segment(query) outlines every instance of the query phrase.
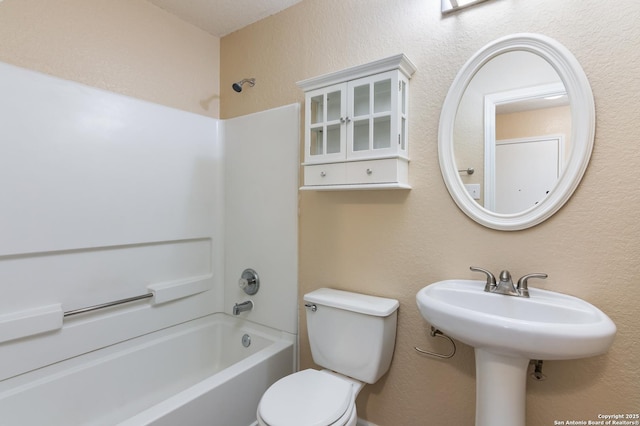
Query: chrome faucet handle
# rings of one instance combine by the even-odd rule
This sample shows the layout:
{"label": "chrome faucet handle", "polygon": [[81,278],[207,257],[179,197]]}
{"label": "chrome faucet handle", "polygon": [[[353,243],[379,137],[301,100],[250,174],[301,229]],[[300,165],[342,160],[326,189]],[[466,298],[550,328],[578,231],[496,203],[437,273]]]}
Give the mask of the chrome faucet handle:
{"label": "chrome faucet handle", "polygon": [[260,285],[260,279],[256,271],[250,268],[246,268],[242,273],[241,277],[238,282],[239,287],[244,290],[245,293],[249,295],[254,295],[258,292]]}
{"label": "chrome faucet handle", "polygon": [[544,273],[532,273],[522,276],[518,281],[516,287],[520,293],[524,297],[529,297],[528,284],[528,280],[531,278],[536,278],[545,279],[549,276]]}
{"label": "chrome faucet handle", "polygon": [[489,292],[494,288],[496,287],[496,279],[494,275],[489,271],[485,269],[477,267],[471,266],[470,267],[471,272],[472,271],[485,273],[486,277],[486,283],[484,291]]}

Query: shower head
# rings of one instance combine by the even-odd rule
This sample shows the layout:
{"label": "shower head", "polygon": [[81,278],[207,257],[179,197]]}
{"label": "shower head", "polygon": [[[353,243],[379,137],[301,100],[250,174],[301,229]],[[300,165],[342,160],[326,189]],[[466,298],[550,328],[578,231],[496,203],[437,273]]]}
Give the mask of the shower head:
{"label": "shower head", "polygon": [[233,90],[239,93],[242,91],[242,86],[246,83],[248,83],[251,88],[255,85],[255,78],[246,78],[238,82],[232,84],[232,86]]}

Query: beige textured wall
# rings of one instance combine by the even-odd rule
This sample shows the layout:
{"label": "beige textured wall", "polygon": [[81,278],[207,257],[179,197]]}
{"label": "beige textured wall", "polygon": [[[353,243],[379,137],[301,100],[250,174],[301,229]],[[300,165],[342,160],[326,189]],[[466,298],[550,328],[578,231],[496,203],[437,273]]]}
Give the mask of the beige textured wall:
{"label": "beige textured wall", "polygon": [[[413,345],[447,351],[447,346],[426,336],[428,328],[415,308],[414,295],[424,285],[444,278],[472,277],[467,268],[472,264],[496,270],[508,268],[517,275],[533,271],[546,271],[551,277],[537,286],[573,294],[594,303],[610,315],[619,327],[617,339],[608,355],[582,360],[545,363],[546,382],[528,382],[528,426],[547,426],[556,420],[593,419],[600,413],[634,412],[640,395],[640,320],[637,315],[640,299],[640,227],[638,219],[640,193],[634,180],[640,161],[638,142],[640,42],[640,2],[623,0],[616,6],[600,0],[497,0],[442,19],[435,0],[310,0],[228,36],[220,41],[141,0],[5,0],[0,3],[0,60],[120,93],[213,117],[217,116],[218,72],[221,61],[222,117],[231,117],[303,100],[295,81],[403,52],[419,67],[411,83],[411,192],[300,193],[300,294],[324,285],[398,298],[401,302],[397,346],[391,370],[378,384],[365,388],[358,401],[359,415],[383,426],[473,424],[474,370],[472,349],[461,345],[455,359],[442,362],[416,355]],[[440,107],[456,71],[474,51],[493,39],[513,32],[539,32],[557,39],[575,53],[589,77],[596,100],[597,115],[596,144],[586,177],[570,202],[552,219],[530,230],[506,233],[484,229],[459,212],[446,191],[438,169],[436,141]],[[257,77],[257,86],[238,95],[231,91],[230,84],[242,77]],[[311,365],[306,336],[301,328],[302,368]]]}
{"label": "beige textured wall", "polygon": [[220,39],[184,22],[143,0],[5,0],[0,3],[0,61],[16,65],[126,95],[213,117],[219,117],[219,75]]}
{"label": "beige textured wall", "polygon": [[[600,0],[495,0],[442,19],[438,1],[414,0],[306,0],[292,8],[221,39],[222,117],[231,117],[303,100],[296,81],[403,52],[419,67],[411,82],[410,167],[411,191],[300,193],[300,295],[323,285],[397,298],[401,303],[395,357],[390,372],[375,385],[364,388],[357,402],[360,416],[382,426],[445,425],[472,425],[474,417],[474,364],[472,348],[462,345],[453,360],[440,361],[415,354],[413,346],[447,351],[447,343],[427,337],[428,328],[415,307],[414,295],[424,285],[447,278],[481,278],[468,272],[469,265],[483,266],[495,271],[508,267],[516,276],[535,271],[548,272],[549,280],[535,282],[535,286],[572,294],[592,302],[608,313],[618,326],[618,337],[607,355],[587,359],[545,362],[546,382],[528,381],[527,418],[528,426],[552,426],[556,420],[595,420],[598,414],[637,412],[640,408],[640,317],[638,313],[640,298],[640,192],[634,174],[640,167],[638,118],[640,114],[640,25],[640,3],[634,0],[613,3]],[[597,107],[597,135],[591,163],[576,194],[553,218],[533,229],[515,232],[498,232],[481,227],[458,210],[442,182],[437,157],[437,130],[441,105],[457,70],[478,49],[495,38],[517,32],[538,32],[555,38],[574,52],[590,79]],[[257,78],[256,86],[239,94],[231,94],[230,83],[248,75]],[[301,368],[312,366],[301,309]]]}

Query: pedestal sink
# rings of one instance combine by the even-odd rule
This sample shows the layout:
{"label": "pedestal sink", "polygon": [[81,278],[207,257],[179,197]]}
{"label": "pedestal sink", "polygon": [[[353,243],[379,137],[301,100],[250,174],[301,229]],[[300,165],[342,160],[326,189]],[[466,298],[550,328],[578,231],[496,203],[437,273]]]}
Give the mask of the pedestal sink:
{"label": "pedestal sink", "polygon": [[608,316],[594,306],[578,298],[550,291],[529,288],[530,298],[508,296],[484,291],[485,282],[477,280],[446,280],[429,285],[420,290],[417,295],[418,308],[426,321],[449,336],[474,347],[476,362],[476,426],[525,426],[525,394],[527,371],[529,360],[562,360],[589,357],[605,353],[612,344],[616,330],[615,325]]}

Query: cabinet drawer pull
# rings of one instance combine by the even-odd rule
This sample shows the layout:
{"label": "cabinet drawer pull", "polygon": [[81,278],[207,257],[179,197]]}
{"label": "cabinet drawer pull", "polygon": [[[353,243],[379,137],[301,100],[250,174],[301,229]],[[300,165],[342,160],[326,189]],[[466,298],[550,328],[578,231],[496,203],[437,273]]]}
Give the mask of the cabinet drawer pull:
{"label": "cabinet drawer pull", "polygon": [[325,171],[321,171],[320,174],[321,177],[325,177],[326,176],[326,172]]}
{"label": "cabinet drawer pull", "polygon": [[366,170],[366,174],[369,175],[370,175],[374,172],[373,171],[371,168],[367,168]]}

